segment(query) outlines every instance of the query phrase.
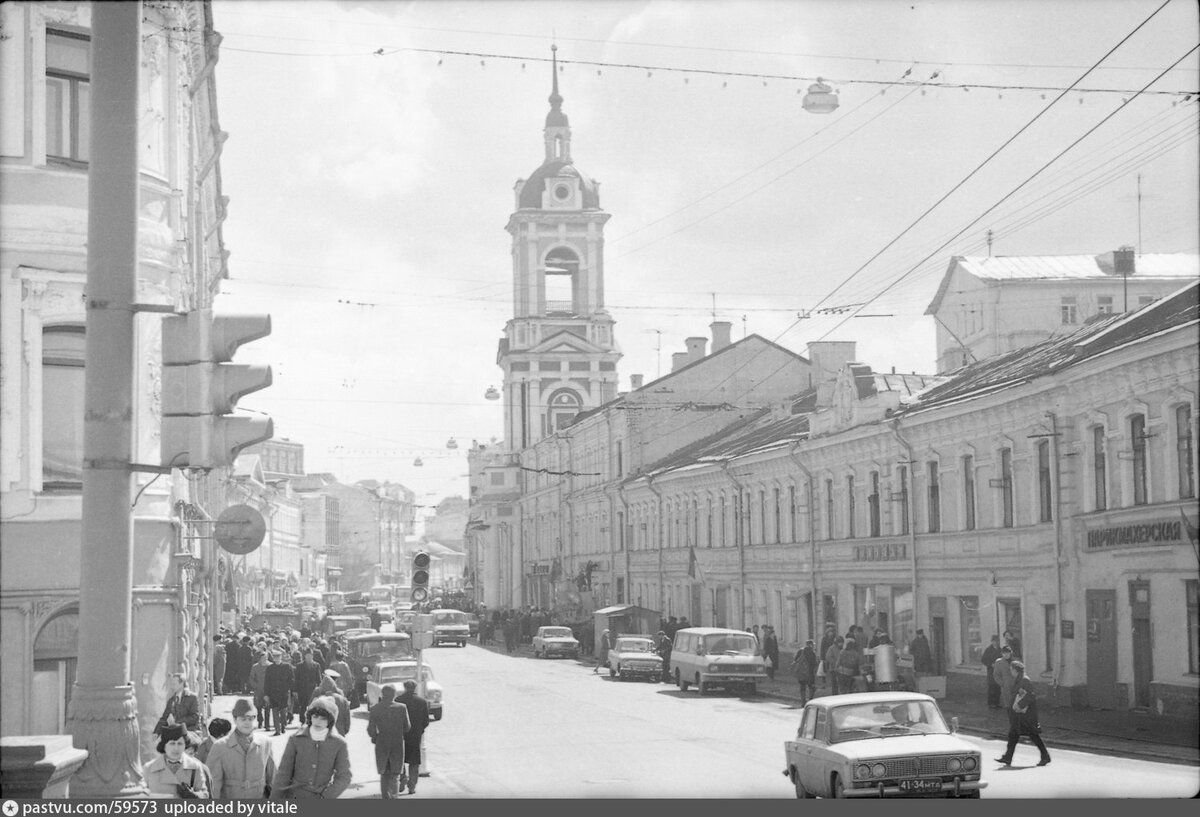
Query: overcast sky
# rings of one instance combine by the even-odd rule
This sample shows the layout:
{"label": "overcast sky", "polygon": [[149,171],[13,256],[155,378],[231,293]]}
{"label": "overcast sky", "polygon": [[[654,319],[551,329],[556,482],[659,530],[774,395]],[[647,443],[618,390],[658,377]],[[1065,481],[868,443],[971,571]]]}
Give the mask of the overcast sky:
{"label": "overcast sky", "polygon": [[[230,135],[221,159],[224,192],[232,199],[223,235],[232,257],[218,310],[271,312],[274,333],[239,352],[239,360],[272,363],[276,384],[241,403],[274,416],[276,434],[305,444],[308,471],[331,471],[343,480],[392,479],[413,488],[420,503],[466,492],[466,448],[501,434],[501,405],[483,399],[488,386],[501,386],[495,346],[512,311],[510,237],[503,227],[514,208],[513,185],[539,167],[551,79],[550,45],[557,42],[563,110],[570,118],[575,167],[599,182],[606,225],[606,299],[621,350],[620,387],[627,390],[630,374],[663,375],[689,335],[708,335],[713,316],[803,354],[810,340],[856,340],[859,359],[878,370],[934,371],[934,320],[923,314],[952,255],[986,255],[989,228],[995,255],[1099,254],[1129,243],[1146,253],[1198,252],[1197,110],[1198,60],[1199,25],[1193,0],[1171,0],[1136,33],[1162,0],[1016,0],[708,2],[352,2],[216,0],[213,22],[224,38],[216,74],[220,124]],[[807,113],[800,101],[819,76],[841,101],[834,114]],[[1043,167],[1111,113],[1111,118],[1042,171]],[[1026,125],[1025,131],[965,182],[981,163]],[[1185,54],[1185,60],[1139,95],[1135,94]]]}

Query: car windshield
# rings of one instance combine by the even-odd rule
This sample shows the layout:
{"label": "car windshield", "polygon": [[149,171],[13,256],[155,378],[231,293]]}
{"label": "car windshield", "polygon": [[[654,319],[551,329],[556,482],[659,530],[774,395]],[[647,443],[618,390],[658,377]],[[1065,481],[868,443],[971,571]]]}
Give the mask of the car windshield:
{"label": "car windshield", "polygon": [[758,640],[751,634],[746,634],[725,634],[709,636],[705,638],[704,644],[705,654],[712,655],[758,655]]}
{"label": "car windshield", "polygon": [[570,629],[566,627],[546,627],[542,629],[542,636],[545,638],[569,638],[573,636]]}
{"label": "car windshield", "polygon": [[831,713],[830,742],[835,743],[872,738],[917,734],[948,734],[949,730],[936,704],[928,701],[901,700],[854,704],[835,707]]}
{"label": "car windshield", "polygon": [[[416,664],[408,665],[385,667],[381,670],[380,684],[384,684],[411,679],[416,680]],[[425,681],[433,680],[433,675],[431,667],[425,665],[422,674]]]}
{"label": "car windshield", "polygon": [[461,612],[445,612],[434,614],[434,624],[467,624],[466,614]]}
{"label": "car windshield", "polygon": [[356,642],[354,646],[355,653],[365,658],[374,658],[378,660],[392,660],[412,657],[411,640],[407,639],[381,640],[368,640]]}
{"label": "car windshield", "polygon": [[652,652],[653,648],[651,642],[647,639],[618,639],[616,646],[616,650],[622,652]]}

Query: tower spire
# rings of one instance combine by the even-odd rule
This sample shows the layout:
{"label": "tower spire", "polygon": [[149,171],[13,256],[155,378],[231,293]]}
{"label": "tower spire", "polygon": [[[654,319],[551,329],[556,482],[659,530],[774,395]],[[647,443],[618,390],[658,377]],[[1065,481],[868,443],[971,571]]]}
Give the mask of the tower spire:
{"label": "tower spire", "polygon": [[552,52],[552,92],[548,100],[550,103],[553,111],[559,112],[563,100],[559,92],[558,86],[557,75],[558,74],[556,56],[557,48],[556,44],[552,44],[551,48]]}

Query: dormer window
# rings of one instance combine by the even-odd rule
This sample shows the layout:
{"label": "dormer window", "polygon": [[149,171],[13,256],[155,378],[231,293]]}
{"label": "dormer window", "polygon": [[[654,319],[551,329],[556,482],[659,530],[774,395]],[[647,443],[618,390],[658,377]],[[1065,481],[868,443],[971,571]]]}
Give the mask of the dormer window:
{"label": "dormer window", "polygon": [[554,195],[557,200],[564,201],[568,199],[571,195],[571,189],[567,184],[561,183],[554,187]]}

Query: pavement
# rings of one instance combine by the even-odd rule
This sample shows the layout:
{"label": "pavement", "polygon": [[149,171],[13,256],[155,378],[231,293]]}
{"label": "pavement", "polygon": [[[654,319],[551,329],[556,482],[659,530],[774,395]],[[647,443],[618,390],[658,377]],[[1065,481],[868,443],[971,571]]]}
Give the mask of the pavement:
{"label": "pavement", "polygon": [[[1043,738],[1052,753],[1056,747],[1116,756],[1196,766],[1200,766],[1200,719],[1170,717],[1143,710],[1100,710],[1065,707],[1038,706]],[[1008,729],[1007,715],[1002,711],[989,709],[983,696],[977,698],[954,696],[937,700],[946,718],[957,718],[961,733],[997,740],[1006,740]],[[798,709],[802,704],[798,685],[791,675],[776,673],[778,677],[759,683],[758,696],[794,703]],[[532,648],[523,643],[512,656],[532,659]],[[504,644],[493,642],[483,647],[495,652],[505,653]],[[581,665],[594,669],[598,661],[586,656],[579,659]]]}

